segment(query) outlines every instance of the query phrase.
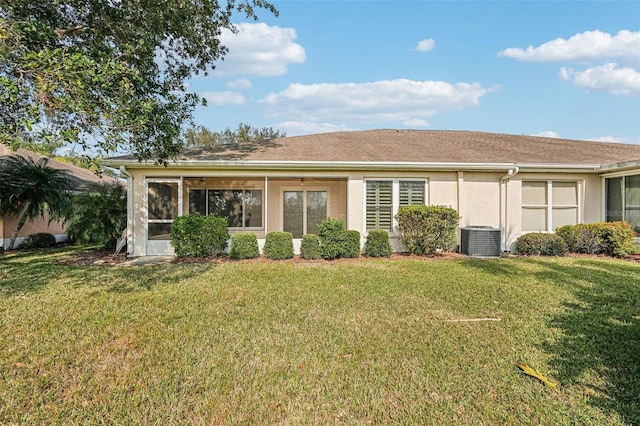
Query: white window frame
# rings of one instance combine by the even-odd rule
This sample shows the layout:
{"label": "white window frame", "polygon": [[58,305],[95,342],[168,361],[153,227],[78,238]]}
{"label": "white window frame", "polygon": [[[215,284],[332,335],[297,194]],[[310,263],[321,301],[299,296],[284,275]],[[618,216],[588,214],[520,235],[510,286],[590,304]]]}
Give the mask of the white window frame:
{"label": "white window frame", "polygon": [[[545,233],[554,233],[557,227],[553,223],[553,212],[554,208],[560,209],[567,208],[576,208],[576,224],[582,223],[582,186],[583,184],[581,180],[561,179],[553,179],[549,180],[541,179],[527,179],[522,181],[523,185],[526,182],[546,182],[546,204],[534,205],[521,204],[521,221],[522,233],[540,232]],[[553,205],[553,182],[562,183],[575,183],[576,187],[577,205]],[[529,209],[544,209],[545,213],[547,229],[533,230],[525,230],[522,221],[522,211],[528,208]]]}
{"label": "white window frame", "polygon": [[327,206],[326,204],[327,211],[326,218],[330,217],[330,198],[331,193],[328,187],[319,187],[311,186],[307,188],[300,188],[299,186],[295,187],[291,186],[292,187],[282,187],[280,193],[280,201],[281,211],[279,223],[279,229],[284,230],[284,192],[303,192],[303,235],[305,235],[308,228],[307,223],[307,192],[326,192],[327,196]]}
{"label": "white window frame", "polygon": [[367,186],[369,181],[383,181],[392,183],[392,229],[390,232],[391,236],[395,234],[398,225],[397,220],[395,217],[400,206],[400,182],[410,181],[411,182],[423,182],[424,186],[424,205],[430,205],[428,186],[429,182],[429,178],[413,178],[409,177],[397,178],[376,178],[373,177],[364,179],[363,204],[363,228],[365,236],[368,232],[367,227]]}

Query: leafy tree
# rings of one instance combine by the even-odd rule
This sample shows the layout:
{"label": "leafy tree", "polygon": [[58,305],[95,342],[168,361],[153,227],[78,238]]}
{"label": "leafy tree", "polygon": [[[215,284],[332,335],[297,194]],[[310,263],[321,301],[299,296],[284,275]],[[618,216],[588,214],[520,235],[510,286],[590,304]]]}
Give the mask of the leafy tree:
{"label": "leafy tree", "polygon": [[194,93],[187,92],[185,80],[201,73],[206,75],[228,51],[219,41],[223,29],[236,30],[231,21],[236,12],[257,20],[257,9],[266,9],[277,16],[274,6],[266,0],[228,0],[221,5],[217,0],[113,1],[91,0],[0,0],[0,143],[16,146],[43,143],[54,147],[60,144],[76,143],[102,154],[125,148],[141,159],[153,159],[163,162],[181,150],[180,128],[183,124],[192,120],[192,111],[204,101]]}
{"label": "leafy tree", "polygon": [[18,217],[17,225],[10,238],[9,249],[13,249],[18,233],[27,221],[39,217],[43,217],[47,211],[51,218],[58,217],[68,210],[70,200],[68,194],[71,189],[71,183],[67,171],[53,168],[47,165],[48,159],[43,157],[37,161],[17,155],[13,155],[0,158],[0,217],[6,214]]}
{"label": "leafy tree", "polygon": [[210,130],[203,126],[198,126],[187,130],[185,136],[185,145],[188,147],[203,147],[230,144],[238,144],[254,142],[262,142],[277,138],[286,136],[286,132],[281,132],[270,127],[256,128],[244,123],[240,123],[237,129],[232,130],[228,127],[220,132],[215,132]]}
{"label": "leafy tree", "polygon": [[126,226],[127,215],[126,196],[126,189],[123,185],[114,184],[110,185],[97,185],[94,191],[76,195],[73,199],[73,204],[66,220],[67,226],[67,233],[70,239],[78,243],[87,244],[93,243],[98,244],[105,248],[114,248],[117,240]]}

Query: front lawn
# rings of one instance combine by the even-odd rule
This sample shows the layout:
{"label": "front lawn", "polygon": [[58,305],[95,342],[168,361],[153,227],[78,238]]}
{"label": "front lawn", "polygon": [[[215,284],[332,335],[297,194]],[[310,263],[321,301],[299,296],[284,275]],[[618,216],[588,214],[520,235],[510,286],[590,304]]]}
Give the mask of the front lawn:
{"label": "front lawn", "polygon": [[[483,260],[462,259],[440,260],[403,258],[330,262],[240,262],[177,264],[132,267],[114,266],[77,266],[62,263],[76,248],[28,254],[11,254],[0,257],[0,424],[440,424],[573,424],[618,425],[640,423],[640,263],[590,257]],[[555,390],[517,370],[515,362],[525,362],[560,384]]]}

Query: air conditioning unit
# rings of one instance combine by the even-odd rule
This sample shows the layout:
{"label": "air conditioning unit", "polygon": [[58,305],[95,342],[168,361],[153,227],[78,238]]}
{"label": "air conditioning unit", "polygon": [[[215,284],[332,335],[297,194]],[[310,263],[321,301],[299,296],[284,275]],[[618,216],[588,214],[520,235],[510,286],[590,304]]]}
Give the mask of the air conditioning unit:
{"label": "air conditioning unit", "polygon": [[468,226],[461,229],[461,242],[460,251],[472,257],[501,257],[502,252],[501,248],[502,234],[502,230],[487,226]]}

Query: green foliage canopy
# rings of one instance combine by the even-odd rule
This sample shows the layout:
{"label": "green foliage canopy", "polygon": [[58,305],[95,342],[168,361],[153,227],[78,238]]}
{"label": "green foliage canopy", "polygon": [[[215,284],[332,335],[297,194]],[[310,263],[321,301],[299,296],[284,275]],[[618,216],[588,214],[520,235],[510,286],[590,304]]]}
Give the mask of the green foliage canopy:
{"label": "green foliage canopy", "polygon": [[0,0],[0,142],[13,146],[40,142],[50,144],[78,143],[85,148],[92,148],[100,153],[110,153],[123,148],[139,157],[164,162],[179,152],[181,147],[180,127],[191,120],[194,108],[203,102],[196,94],[187,92],[185,80],[199,74],[207,74],[228,51],[220,42],[223,29],[235,30],[231,20],[237,12],[258,20],[257,9],[264,9],[278,15],[272,4],[264,0],[227,0],[222,4],[216,0],[112,1],[90,0]]}
{"label": "green foliage canopy", "polygon": [[237,129],[233,130],[228,127],[220,132],[215,132],[210,130],[203,126],[198,126],[187,130],[185,134],[185,145],[188,147],[202,147],[231,144],[238,144],[256,142],[262,142],[277,138],[286,136],[286,132],[281,132],[270,127],[257,128],[245,123],[240,123]]}

